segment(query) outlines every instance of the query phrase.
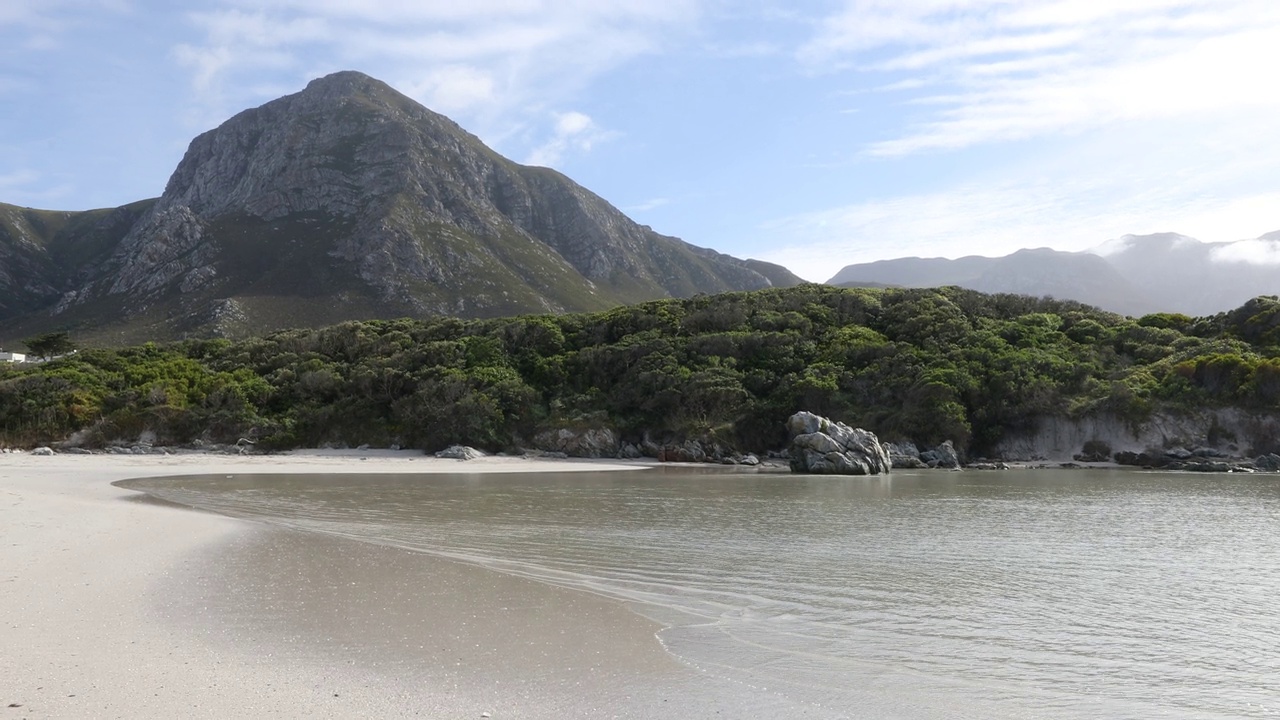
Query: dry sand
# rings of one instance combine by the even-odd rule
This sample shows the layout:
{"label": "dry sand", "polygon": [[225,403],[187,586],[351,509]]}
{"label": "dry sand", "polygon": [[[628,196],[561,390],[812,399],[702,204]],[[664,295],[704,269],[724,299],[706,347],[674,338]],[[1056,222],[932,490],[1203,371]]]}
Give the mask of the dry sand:
{"label": "dry sand", "polygon": [[459,463],[408,452],[329,451],[266,456],[68,456],[0,454],[0,718],[430,717],[441,718],[676,717],[675,703],[706,680],[669,657],[654,639],[657,626],[613,601],[414,553],[161,505],[109,483],[132,477],[236,472],[490,472],[578,470],[612,467],[597,463],[490,458]]}

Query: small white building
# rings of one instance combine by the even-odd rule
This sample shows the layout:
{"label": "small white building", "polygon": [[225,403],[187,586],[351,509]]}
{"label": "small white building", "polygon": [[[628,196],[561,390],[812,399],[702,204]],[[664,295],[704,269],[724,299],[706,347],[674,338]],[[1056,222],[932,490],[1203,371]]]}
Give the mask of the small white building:
{"label": "small white building", "polygon": [[0,362],[6,362],[21,363],[26,361],[26,354],[0,351]]}

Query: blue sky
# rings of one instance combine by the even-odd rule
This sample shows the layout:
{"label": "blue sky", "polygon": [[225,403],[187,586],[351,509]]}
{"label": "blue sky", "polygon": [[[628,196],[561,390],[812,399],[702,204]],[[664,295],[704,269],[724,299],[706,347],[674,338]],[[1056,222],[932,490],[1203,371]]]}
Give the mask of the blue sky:
{"label": "blue sky", "polygon": [[1020,247],[1090,248],[1128,233],[1176,231],[1207,241],[1239,240],[1280,229],[1280,3],[1269,0],[833,0],[826,2],[695,0],[193,0],[179,4],[144,0],[0,0],[0,202],[67,210],[111,206],[158,195],[192,138],[241,110],[300,89],[312,78],[346,68],[369,73],[452,118],[512,160],[555,167],[654,229],[731,254],[782,263],[809,280],[826,280],[845,264],[901,256],[1002,255]]}

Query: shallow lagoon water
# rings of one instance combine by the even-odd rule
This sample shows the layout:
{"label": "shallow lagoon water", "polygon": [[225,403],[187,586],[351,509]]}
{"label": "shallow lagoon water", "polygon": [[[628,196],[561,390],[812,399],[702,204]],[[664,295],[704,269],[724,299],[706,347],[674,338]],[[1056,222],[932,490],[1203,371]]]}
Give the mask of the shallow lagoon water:
{"label": "shallow lagoon water", "polygon": [[1245,718],[1280,716],[1280,480],[1270,476],[1192,475],[1114,471],[897,472],[881,478],[837,478],[673,468],[627,472],[493,475],[246,475],[145,479],[124,484],[163,499],[268,523],[417,550],[616,599],[665,625],[658,639],[681,662],[750,694],[802,703],[824,717],[897,718],[1137,718],[1168,717]]}

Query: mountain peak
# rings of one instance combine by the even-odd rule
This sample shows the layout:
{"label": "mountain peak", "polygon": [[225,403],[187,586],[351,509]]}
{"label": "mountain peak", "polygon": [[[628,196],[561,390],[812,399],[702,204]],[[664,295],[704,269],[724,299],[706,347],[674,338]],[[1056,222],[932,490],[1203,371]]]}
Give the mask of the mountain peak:
{"label": "mountain peak", "polygon": [[334,88],[364,89],[369,87],[390,88],[387,84],[362,72],[351,70],[343,70],[316,78],[308,82],[304,91],[324,90]]}
{"label": "mountain peak", "polygon": [[354,99],[384,107],[435,114],[381,80],[357,71],[347,70],[334,73],[311,80],[303,90],[268,103],[286,103],[291,100],[315,103],[340,103],[345,100]]}
{"label": "mountain peak", "polygon": [[72,288],[57,312],[113,303],[141,310],[164,307],[167,314],[203,326],[203,315],[234,318],[247,328],[312,325],[356,318],[433,314],[480,316],[532,312],[601,309],[626,302],[801,282],[783,268],[741,260],[687,244],[635,223],[609,203],[554,170],[523,167],[499,155],[456,124],[366,74],[346,70],[313,80],[301,91],[238,114],[193,140],[160,198],[135,221],[104,263],[76,272],[90,279]]}

